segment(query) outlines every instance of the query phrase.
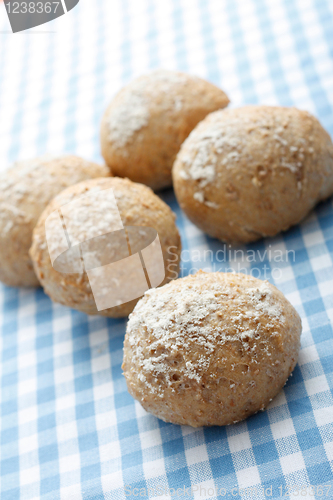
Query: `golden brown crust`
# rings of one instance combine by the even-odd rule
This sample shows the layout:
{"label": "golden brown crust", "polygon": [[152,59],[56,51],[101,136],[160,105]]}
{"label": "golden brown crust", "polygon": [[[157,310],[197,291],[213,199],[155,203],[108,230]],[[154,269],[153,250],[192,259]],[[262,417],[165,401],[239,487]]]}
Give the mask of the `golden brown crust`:
{"label": "golden brown crust", "polygon": [[49,202],[61,191],[71,185],[86,179],[104,176],[111,176],[108,167],[86,161],[76,156],[70,155],[54,156],[46,155],[35,159],[18,162],[0,177],[0,281],[10,286],[39,286],[28,252],[31,245],[33,229],[40,215]]}
{"label": "golden brown crust", "polygon": [[123,368],[129,392],[140,402],[145,409],[165,421],[197,427],[205,425],[226,425],[241,420],[266,407],[282,388],[296,364],[300,345],[301,321],[296,311],[279,290],[269,283],[242,274],[224,273],[205,273],[200,271],[194,275],[176,280],[161,288],[147,292],[137,305],[129,318],[125,339]]}
{"label": "golden brown crust", "polygon": [[333,193],[333,146],[330,137],[317,120],[307,112],[292,108],[261,106],[246,106],[241,108],[218,111],[209,115],[193,131],[183,145],[173,166],[173,179],[176,196],[186,214],[197,226],[210,235],[226,241],[239,242],[250,242],[266,236],[273,236],[297,223],[319,202]]}
{"label": "golden brown crust", "polygon": [[114,175],[127,177],[136,182],[144,183],[155,190],[161,189],[172,185],[171,173],[172,165],[182,143],[191,131],[208,113],[227,106],[229,100],[223,91],[205,80],[179,72],[160,70],[156,70],[135,80],[120,91],[113,100],[105,112],[101,127],[101,140],[102,154]]}
{"label": "golden brown crust", "polygon": [[[86,273],[80,274],[64,274],[57,271],[52,267],[45,235],[45,222],[50,213],[85,194],[111,188],[114,193],[122,222],[124,226],[143,226],[155,228],[160,239],[166,270],[166,274],[163,284],[178,276],[181,246],[179,233],[175,224],[175,215],[167,205],[146,186],[134,183],[129,180],[114,177],[112,178],[103,178],[82,182],[63,191],[50,203],[41,216],[33,234],[33,242],[30,253],[36,273],[45,291],[54,301],[92,315],[97,314],[112,317],[123,317],[128,315],[133,309],[138,299],[105,310],[97,311],[93,294]],[[89,209],[89,223],[93,228],[102,221],[111,232],[112,219],[108,222],[107,213],[96,203],[92,203]],[[84,229],[79,227],[76,237],[81,239]],[[106,259],[112,249],[106,248]]]}

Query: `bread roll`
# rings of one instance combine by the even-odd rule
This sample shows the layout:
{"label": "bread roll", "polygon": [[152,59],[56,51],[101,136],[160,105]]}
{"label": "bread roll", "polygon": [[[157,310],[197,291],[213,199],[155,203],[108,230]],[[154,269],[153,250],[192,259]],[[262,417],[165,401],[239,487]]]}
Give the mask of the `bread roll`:
{"label": "bread roll", "polygon": [[300,343],[301,321],[298,314],[282,293],[269,283],[243,274],[223,273],[205,273],[200,271],[194,275],[176,280],[163,287],[148,291],[138,303],[129,318],[125,339],[123,368],[129,392],[149,412],[165,421],[194,427],[231,424],[241,420],[258,411],[263,410],[282,388],[296,365]]}
{"label": "bread roll", "polygon": [[232,242],[252,242],[262,237],[273,236],[302,220],[317,203],[333,193],[333,145],[330,137],[315,117],[307,112],[293,108],[262,106],[246,106],[241,108],[218,111],[209,115],[196,127],[182,146],[173,168],[173,180],[176,195],[180,205],[192,222],[208,234],[219,239]]}
{"label": "bread roll", "polygon": [[136,79],[120,91],[113,100],[105,112],[101,127],[101,139],[102,155],[114,175],[122,177],[127,177],[134,181],[145,184],[156,190],[171,186],[171,170],[176,155],[182,143],[194,127],[209,113],[220,108],[227,106],[229,100],[223,91],[205,80],[176,71],[156,70]]}
{"label": "bread roll", "polygon": [[57,156],[46,155],[32,160],[18,162],[0,176],[0,281],[10,286],[39,286],[38,281],[28,254],[32,238],[32,232],[40,215],[52,198],[65,188],[86,179],[111,175],[108,168],[71,155]]}
{"label": "bread roll", "polygon": [[97,314],[112,317],[126,317],[133,309],[138,299],[150,287],[166,283],[178,275],[180,252],[180,239],[175,222],[175,215],[167,205],[146,186],[134,183],[129,180],[114,177],[97,179],[82,182],[63,191],[50,203],[41,216],[33,234],[33,242],[30,253],[36,273],[45,291],[54,301],[92,315]]}

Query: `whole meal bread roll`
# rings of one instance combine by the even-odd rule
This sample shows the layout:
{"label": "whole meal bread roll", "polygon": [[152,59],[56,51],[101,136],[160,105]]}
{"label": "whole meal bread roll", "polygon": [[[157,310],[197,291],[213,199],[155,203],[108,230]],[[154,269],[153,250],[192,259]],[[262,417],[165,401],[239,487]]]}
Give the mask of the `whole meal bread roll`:
{"label": "whole meal bread roll", "polygon": [[178,275],[181,246],[179,233],[175,224],[175,215],[168,206],[146,186],[132,182],[127,179],[112,177],[84,181],[63,191],[50,203],[42,214],[33,233],[33,242],[30,252],[35,271],[45,291],[54,301],[92,315],[97,314],[112,317],[120,317],[127,316],[143,293],[151,287],[166,283]]}
{"label": "whole meal bread roll", "polygon": [[301,321],[298,314],[282,293],[269,283],[243,274],[223,273],[205,273],[200,271],[195,274],[172,282],[158,289],[148,291],[138,303],[129,318],[125,339],[123,368],[129,392],[149,412],[165,421],[194,427],[231,424],[241,420],[258,411],[263,410],[282,388],[296,365],[300,345]]}
{"label": "whole meal bread roll", "polygon": [[38,286],[39,282],[34,272],[32,264],[28,254],[32,239],[32,232],[40,215],[49,202],[61,191],[67,187],[86,179],[110,175],[109,168],[84,160],[79,157],[71,155],[56,156],[46,155],[35,159],[18,162],[0,176],[0,281],[10,286]]}
{"label": "whole meal bread roll", "polygon": [[230,242],[250,242],[266,236],[273,236],[302,220],[316,204],[333,194],[333,145],[330,137],[316,118],[309,113],[295,108],[260,106],[247,106],[239,108],[217,111],[206,117],[192,132],[183,144],[173,167],[173,179],[175,192],[181,207],[192,222],[211,236]]}
{"label": "whole meal bread roll", "polygon": [[220,108],[224,108],[229,102],[225,93],[214,85],[200,78],[176,71],[156,70],[136,79],[120,91],[112,101],[104,115],[101,127],[101,140],[102,154],[106,162],[115,176],[127,177],[134,181],[145,184],[156,190],[164,188],[172,185],[171,170],[176,155],[182,143],[194,127],[209,113]]}

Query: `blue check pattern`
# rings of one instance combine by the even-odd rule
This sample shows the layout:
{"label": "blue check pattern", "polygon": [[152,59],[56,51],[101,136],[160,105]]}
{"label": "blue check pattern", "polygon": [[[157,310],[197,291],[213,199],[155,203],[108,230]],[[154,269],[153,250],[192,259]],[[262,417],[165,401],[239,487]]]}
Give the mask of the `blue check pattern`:
{"label": "blue check pattern", "polygon": [[[333,355],[332,332],[333,308],[333,216],[332,199],[320,204],[302,223],[282,235],[244,247],[241,260],[229,247],[208,237],[192,225],[180,210],[171,190],[160,194],[176,213],[183,244],[182,276],[201,268],[211,270],[239,269],[270,280],[278,286],[301,314],[303,325],[302,346],[297,367],[281,393],[272,402],[267,410],[231,427],[195,429],[167,424],[146,413],[128,394],[121,369],[123,341],[126,321],[91,317],[52,303],[42,290],[13,289],[0,285],[1,427],[0,500],[88,500],[137,498],[254,499],[293,497],[308,498],[333,498]],[[28,158],[49,151],[69,151],[100,161],[99,122],[106,104],[120,87],[138,75],[156,67],[178,69],[204,77],[226,90],[234,107],[247,103],[279,104],[307,109],[318,117],[326,129],[333,135],[333,3],[329,0],[109,0],[81,1],[68,15],[28,32],[12,36],[4,6],[0,4],[0,144],[1,170],[18,158]],[[257,257],[249,259],[251,249]]]}

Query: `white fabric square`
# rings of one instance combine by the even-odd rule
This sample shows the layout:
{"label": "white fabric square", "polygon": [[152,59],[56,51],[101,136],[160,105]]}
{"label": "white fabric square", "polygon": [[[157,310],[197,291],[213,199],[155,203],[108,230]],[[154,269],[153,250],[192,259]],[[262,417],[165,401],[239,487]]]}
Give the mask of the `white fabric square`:
{"label": "white fabric square", "polygon": [[302,453],[301,450],[290,455],[282,456],[280,458],[280,462],[282,470],[285,475],[290,474],[294,472],[300,471],[305,469],[305,465]]}

